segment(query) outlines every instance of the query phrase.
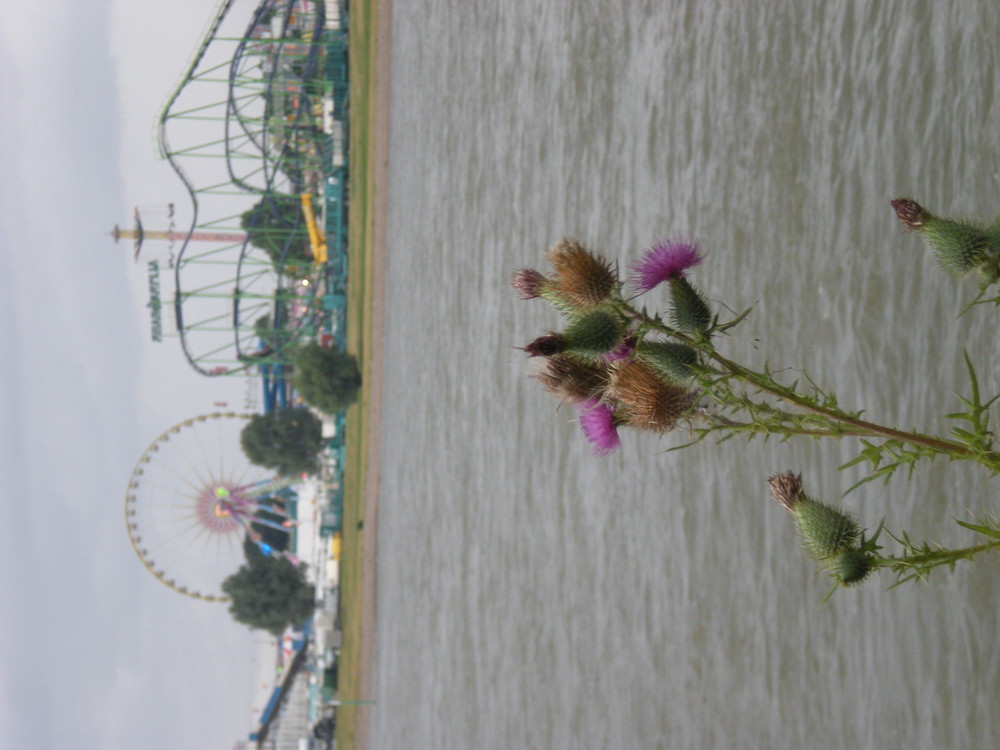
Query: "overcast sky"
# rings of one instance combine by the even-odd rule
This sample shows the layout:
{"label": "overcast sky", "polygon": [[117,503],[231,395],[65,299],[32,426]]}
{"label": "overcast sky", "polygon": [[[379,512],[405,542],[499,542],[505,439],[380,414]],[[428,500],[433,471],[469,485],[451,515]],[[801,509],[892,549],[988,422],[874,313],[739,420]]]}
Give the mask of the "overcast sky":
{"label": "overcast sky", "polygon": [[216,4],[205,0],[0,0],[4,20],[0,28],[0,309],[2,463],[9,528],[0,549],[5,576],[0,592],[0,738],[10,748],[228,748],[251,728],[251,699],[260,680],[251,662],[258,638],[230,620],[224,606],[188,600],[156,582],[136,559],[124,530],[123,503],[127,479],[139,454],[164,428],[231,398],[235,388],[199,376],[184,362],[177,340],[150,343],[144,267],[133,264],[127,244],[115,245],[107,234],[116,223],[128,226],[133,205],[186,200],[179,181],[155,153],[155,117],[190,59]]}

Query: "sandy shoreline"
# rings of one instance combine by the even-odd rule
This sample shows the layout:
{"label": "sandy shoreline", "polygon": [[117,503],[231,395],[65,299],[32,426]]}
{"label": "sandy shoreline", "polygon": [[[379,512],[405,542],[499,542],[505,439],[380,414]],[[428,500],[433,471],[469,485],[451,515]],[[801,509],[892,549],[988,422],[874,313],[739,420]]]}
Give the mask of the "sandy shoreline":
{"label": "sandy shoreline", "polygon": [[[368,375],[369,391],[367,462],[364,480],[364,531],[362,567],[361,660],[359,695],[373,696],[373,668],[377,589],[377,529],[380,467],[384,320],[389,139],[389,99],[391,59],[391,0],[377,0],[376,57],[374,76],[374,127],[371,136],[372,179],[374,184],[373,229],[370,264],[372,289],[370,314],[370,358]],[[356,748],[366,750],[370,743],[371,708],[364,706],[360,708],[356,732]]]}

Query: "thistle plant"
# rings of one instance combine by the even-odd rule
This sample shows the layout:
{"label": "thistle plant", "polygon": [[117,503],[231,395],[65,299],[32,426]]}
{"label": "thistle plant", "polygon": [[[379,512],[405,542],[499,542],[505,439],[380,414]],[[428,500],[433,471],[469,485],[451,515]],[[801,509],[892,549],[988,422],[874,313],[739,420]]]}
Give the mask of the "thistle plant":
{"label": "thistle plant", "polygon": [[[994,451],[987,410],[994,400],[982,401],[973,364],[965,357],[972,393],[961,401],[963,409],[947,416],[961,424],[942,437],[861,419],[861,411],[842,409],[835,394],[820,388],[806,372],[794,383],[780,382],[767,364],[758,369],[727,358],[714,343],[748,317],[748,311],[723,322],[707,298],[690,280],[690,270],[701,265],[705,256],[695,243],[666,241],[655,244],[631,265],[631,278],[624,283],[611,263],[572,240],[562,240],[545,255],[553,270],[548,276],[533,268],[515,271],[511,284],[522,299],[546,299],[564,319],[563,330],[546,332],[523,347],[530,357],[543,359],[534,376],[557,398],[578,405],[585,402],[601,402],[615,426],[664,435],[678,426],[687,427],[688,445],[714,435],[722,440],[736,435],[857,439],[861,446],[857,457],[846,465],[869,464],[870,471],[863,481],[890,478],[900,467],[912,471],[917,461],[937,457],[978,462],[992,472],[1000,471],[1000,453]],[[636,298],[662,285],[668,288],[670,303],[664,316],[635,305]],[[614,451],[614,447],[593,440],[594,430],[583,431],[601,455]],[[638,294],[627,298],[626,289]]]}
{"label": "thistle plant", "polygon": [[808,552],[821,563],[832,564],[844,553],[856,548],[861,533],[857,522],[853,517],[808,496],[804,491],[800,475],[789,472],[771,477],[768,482],[773,498],[794,516],[797,529]]}
{"label": "thistle plant", "polygon": [[[860,410],[844,409],[835,395],[803,371],[795,382],[782,382],[768,364],[754,367],[727,357],[716,345],[749,316],[749,310],[724,320],[690,277],[706,258],[698,244],[687,241],[665,241],[654,244],[629,266],[630,276],[623,282],[615,265],[573,240],[561,240],[545,254],[550,273],[526,268],[514,272],[511,283],[521,300],[544,299],[558,312],[563,326],[540,335],[522,348],[535,363],[533,375],[551,395],[574,406],[583,435],[596,455],[605,456],[619,449],[625,429],[662,436],[683,426],[687,438],[672,451],[710,438],[752,437],[854,439],[859,445],[857,456],[842,466],[868,465],[868,472],[855,486],[878,478],[886,482],[902,467],[911,473],[919,461],[939,457],[976,462],[992,474],[1000,471],[1000,453],[994,450],[988,410],[1000,394],[984,400],[972,361],[965,355],[970,393],[960,398],[960,409],[947,415],[956,424],[946,435],[933,435],[862,419]],[[905,533],[892,535],[881,525],[869,538],[853,517],[806,495],[798,475],[787,473],[769,479],[773,497],[792,514],[806,550],[841,586],[859,583],[885,567],[897,574],[897,582],[924,578],[933,569],[1000,547],[1000,526],[992,523],[961,524],[989,538],[987,543],[957,550],[913,544]],[[978,271],[987,284],[1000,280],[1000,228],[981,228],[935,217],[914,202],[905,199],[892,203],[903,222],[926,236],[943,266],[957,274]],[[643,295],[664,286],[670,298],[665,313],[653,313],[637,302]],[[877,541],[883,531],[902,547],[902,555],[882,556]]]}
{"label": "thistle plant", "polygon": [[[960,526],[976,532],[987,539],[985,543],[957,549],[948,549],[938,545],[914,543],[906,533],[895,535],[887,531],[881,521],[872,536],[860,529],[855,518],[849,514],[814,499],[804,492],[800,474],[786,472],[769,477],[768,483],[773,499],[794,515],[796,528],[806,551],[834,581],[831,593],[838,587],[857,585],[879,570],[889,570],[895,577],[894,587],[911,580],[926,580],[933,568],[945,566],[952,570],[957,563],[985,552],[1000,551],[1000,523],[992,519],[979,523],[957,522]],[[878,541],[883,532],[901,547],[898,555],[884,555]]]}
{"label": "thistle plant", "polygon": [[1000,217],[988,226],[972,221],[943,218],[936,216],[912,199],[900,198],[890,202],[903,226],[920,234],[932,250],[940,265],[954,277],[959,278],[975,274],[980,282],[979,294],[971,304],[989,300],[1000,305],[1000,296],[984,300],[987,289],[1000,280]]}

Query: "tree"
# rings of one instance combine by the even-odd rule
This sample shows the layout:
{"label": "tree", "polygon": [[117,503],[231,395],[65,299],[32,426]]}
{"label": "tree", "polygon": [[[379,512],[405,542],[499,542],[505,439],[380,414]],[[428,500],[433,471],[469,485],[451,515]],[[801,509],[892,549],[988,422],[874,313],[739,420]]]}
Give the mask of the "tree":
{"label": "tree", "polygon": [[264,555],[255,543],[245,537],[243,547],[247,562],[223,582],[222,589],[231,599],[229,611],[235,620],[252,628],[264,630],[279,637],[288,625],[302,625],[312,614],[315,607],[315,587],[306,580],[304,563],[296,566],[286,558],[277,558]]}
{"label": "tree", "polygon": [[241,215],[240,225],[247,233],[249,243],[265,251],[276,265],[312,263],[312,254],[307,231],[301,212],[299,200],[295,196],[282,193],[271,193],[263,196],[260,201]]}
{"label": "tree", "polygon": [[281,475],[294,475],[302,473],[315,473],[319,468],[319,454],[323,447],[322,422],[305,407],[297,407],[253,416],[241,433],[241,448],[251,463],[275,470]]}
{"label": "tree", "polygon": [[293,385],[305,402],[319,411],[329,414],[345,409],[357,400],[362,379],[356,358],[346,352],[323,346],[313,342],[302,347],[295,356],[293,367]]}

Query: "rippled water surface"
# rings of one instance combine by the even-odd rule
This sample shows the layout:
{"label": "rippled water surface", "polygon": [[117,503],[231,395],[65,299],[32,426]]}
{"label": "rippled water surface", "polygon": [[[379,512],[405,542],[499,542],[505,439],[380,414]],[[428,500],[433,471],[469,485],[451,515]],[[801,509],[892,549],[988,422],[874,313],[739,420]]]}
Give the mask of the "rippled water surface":
{"label": "rippled water surface", "polygon": [[[860,474],[836,470],[852,454],[852,444],[730,442],[663,454],[683,438],[626,435],[622,451],[594,459],[564,410],[527,378],[522,345],[558,322],[546,305],[515,300],[506,279],[520,265],[542,265],[541,253],[562,235],[572,235],[624,264],[657,238],[695,236],[710,255],[693,277],[714,301],[755,311],[725,344],[726,353],[773,367],[805,368],[849,406],[898,426],[943,432],[957,392],[967,392],[960,353],[967,348],[988,394],[1000,390],[995,309],[956,317],[970,291],[945,279],[916,238],[901,231],[887,201],[907,194],[942,212],[991,219],[998,211],[1000,144],[996,77],[1000,8],[995,2],[603,2],[394,0],[387,335],[373,746],[381,748],[841,748],[992,747],[1000,737],[1000,650],[996,636],[1000,562],[989,560],[888,592],[888,577],[820,602],[828,588],[797,546],[790,517],[768,499],[765,477],[781,469],[801,470],[814,493],[834,502]],[[869,526],[884,516],[889,527],[957,547],[972,541],[951,519],[1000,511],[996,483],[967,467],[939,462],[886,486],[869,484],[842,501]]]}

